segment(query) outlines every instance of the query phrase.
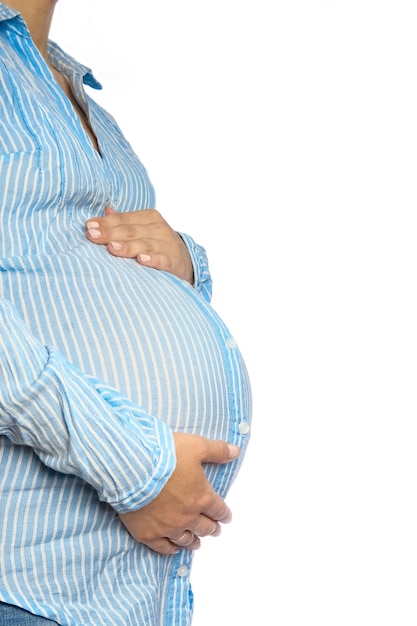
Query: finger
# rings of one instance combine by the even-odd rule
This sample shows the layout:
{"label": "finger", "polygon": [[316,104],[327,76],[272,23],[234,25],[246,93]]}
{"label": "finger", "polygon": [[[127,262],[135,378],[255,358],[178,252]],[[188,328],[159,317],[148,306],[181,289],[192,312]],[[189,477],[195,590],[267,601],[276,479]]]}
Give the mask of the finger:
{"label": "finger", "polygon": [[171,542],[168,538],[158,538],[158,539],[146,542],[142,542],[154,551],[164,555],[173,555],[178,554],[180,548],[176,545]]}
{"label": "finger", "polygon": [[105,215],[104,217],[102,216],[93,217],[86,221],[86,225],[87,235],[93,235],[89,238],[93,239],[97,239],[103,235],[103,231],[107,228],[120,223],[119,215],[120,214],[110,207],[105,207],[104,211]]}
{"label": "finger", "polygon": [[239,447],[220,440],[215,440],[205,439],[205,449],[203,452],[202,462],[220,464],[226,463],[237,458],[240,453]]}
{"label": "finger", "polygon": [[168,272],[168,265],[171,265],[169,259],[166,255],[150,254],[152,247],[150,240],[144,240],[136,239],[133,241],[128,241],[126,234],[126,239],[122,241],[116,241],[115,238],[109,242],[107,247],[109,252],[115,256],[118,256],[126,258],[136,258],[139,263],[157,269],[166,269]]}
{"label": "finger", "polygon": [[[86,229],[87,238],[96,243],[104,244],[112,242],[118,242],[122,243],[129,242],[141,241],[141,238],[148,239],[145,227],[137,224],[118,224],[112,225],[94,220],[87,222]],[[136,254],[140,251],[140,247],[136,250]],[[144,242],[140,245],[144,248]]]}
{"label": "finger", "polygon": [[147,542],[142,542],[154,551],[164,555],[173,555],[177,554],[181,548],[188,550],[198,550],[201,546],[201,542],[198,536],[192,535],[193,539],[188,545],[184,546],[179,546],[171,541],[167,538],[159,538],[159,539]]}
{"label": "finger", "polygon": [[179,537],[175,538],[171,538],[170,541],[180,547],[183,547],[188,545],[193,542],[194,535],[191,531],[187,530],[185,530]]}
{"label": "finger", "polygon": [[136,217],[129,214],[121,214],[114,212],[108,214],[104,217],[93,218],[87,221],[86,226],[86,233],[88,238],[95,243],[106,244],[112,240],[117,241],[132,241],[139,238],[141,231],[144,227],[144,223]]}
{"label": "finger", "polygon": [[141,209],[143,210],[130,211],[118,213],[109,214],[108,219],[106,215],[106,220],[109,219],[111,223],[118,224],[148,224],[156,222],[160,222],[165,223],[165,221],[157,210],[153,209]]}
{"label": "finger", "polygon": [[195,525],[191,525],[192,531],[196,536],[202,537],[211,536],[216,537],[221,534],[221,527],[219,523],[205,516],[203,514]]}
{"label": "finger", "polygon": [[214,522],[226,523],[230,523],[232,520],[232,514],[231,510],[224,501],[219,495],[214,493],[214,495],[210,503],[200,512]]}
{"label": "finger", "polygon": [[194,535],[194,539],[192,543],[185,547],[185,549],[195,551],[193,550],[198,550],[201,546],[201,541],[199,537]]}
{"label": "finger", "polygon": [[153,253],[149,250],[145,252],[139,252],[136,256],[138,263],[155,269],[162,270],[172,273],[174,273],[175,261],[170,257],[163,254]]}
{"label": "finger", "polygon": [[87,228],[91,221],[96,222],[103,227],[110,228],[125,224],[126,225],[144,225],[152,223],[156,221],[159,222],[164,222],[163,218],[160,215],[155,209],[146,209],[135,211],[118,212],[109,207],[105,207],[105,216],[92,217],[87,223]]}
{"label": "finger", "polygon": [[197,549],[197,547],[200,547],[200,541],[199,537],[192,532],[187,529],[181,536],[175,539],[170,539],[171,542],[179,547],[191,549]]}

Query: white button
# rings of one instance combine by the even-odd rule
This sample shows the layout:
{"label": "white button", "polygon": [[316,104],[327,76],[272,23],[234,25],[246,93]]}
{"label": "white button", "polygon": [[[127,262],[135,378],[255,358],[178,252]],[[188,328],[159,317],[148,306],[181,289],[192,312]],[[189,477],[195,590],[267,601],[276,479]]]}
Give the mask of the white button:
{"label": "white button", "polygon": [[227,339],[226,342],[227,347],[231,349],[237,348],[237,344],[236,340],[232,337],[231,337]]}
{"label": "white button", "polygon": [[179,577],[184,577],[188,572],[188,567],[185,565],[183,565],[179,567],[177,573]]}
{"label": "white button", "polygon": [[241,422],[239,425],[239,430],[240,434],[244,435],[248,434],[250,430],[250,426],[248,422]]}

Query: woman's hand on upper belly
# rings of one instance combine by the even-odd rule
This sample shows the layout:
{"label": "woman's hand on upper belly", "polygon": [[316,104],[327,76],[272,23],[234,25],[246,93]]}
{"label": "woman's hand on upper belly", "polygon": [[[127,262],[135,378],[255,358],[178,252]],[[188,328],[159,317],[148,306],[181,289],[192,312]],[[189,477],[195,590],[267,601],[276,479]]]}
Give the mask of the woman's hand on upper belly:
{"label": "woman's hand on upper belly", "polygon": [[180,546],[193,550],[200,546],[200,537],[209,536],[219,536],[221,529],[220,523],[231,522],[231,511],[224,501],[214,490],[207,478],[203,467],[204,463],[224,464],[232,461],[239,456],[239,449],[219,440],[210,440],[197,435],[174,433],[177,461],[175,470],[159,494],[151,503],[136,511],[120,514],[120,518],[133,538],[162,554],[176,554]]}
{"label": "woman's hand on upper belly", "polygon": [[157,210],[151,209],[119,213],[110,208],[106,208],[104,217],[91,218],[86,224],[87,232],[87,237],[92,243],[106,245],[108,250],[112,255],[127,258],[136,258],[140,264],[157,269],[166,271],[192,284],[194,280],[192,263],[187,247],[178,233],[173,230]]}

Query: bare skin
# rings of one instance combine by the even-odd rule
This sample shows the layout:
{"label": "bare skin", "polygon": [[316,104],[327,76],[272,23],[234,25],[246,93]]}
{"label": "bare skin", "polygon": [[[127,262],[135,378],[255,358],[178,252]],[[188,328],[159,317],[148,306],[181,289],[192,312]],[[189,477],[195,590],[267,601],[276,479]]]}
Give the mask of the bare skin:
{"label": "bare skin", "polygon": [[[116,256],[134,258],[141,264],[158,269],[167,271],[192,284],[194,279],[192,264],[186,247],[180,236],[174,231],[157,211],[153,210],[132,212],[119,214],[107,207],[105,215],[110,217],[94,219],[95,228],[91,226],[91,222],[87,224],[87,236],[93,243],[106,244],[110,253]],[[53,65],[48,55],[47,42],[57,0],[9,0],[4,3],[19,11],[25,19],[35,44],[44,58],[54,77],[70,101],[96,151],[99,152],[98,142],[86,112],[75,97],[67,80]]]}
{"label": "bare skin", "polygon": [[136,258],[139,263],[153,268],[167,271],[192,284],[194,279],[192,263],[186,247],[180,236],[169,225],[157,210],[151,209],[122,213],[118,213],[109,208],[105,208],[105,217],[95,218],[87,222],[87,238],[94,243],[106,245],[110,253],[116,256],[131,258]]}
{"label": "bare skin", "polygon": [[[200,546],[200,537],[220,535],[221,524],[231,522],[231,511],[222,498],[214,490],[204,474],[203,463],[225,464],[232,461],[239,456],[239,448],[217,440],[211,440],[194,435],[174,433],[177,463],[175,470],[159,494],[151,503],[139,510],[120,515],[120,519],[133,537],[161,554],[175,554],[180,547],[193,550]],[[110,252],[116,256],[136,257],[140,263],[159,269],[164,269],[191,283],[193,279],[192,265],[185,245],[180,237],[155,210],[138,211],[126,214],[120,214],[106,208],[105,217],[97,218],[87,224],[87,235],[91,242],[107,245]],[[27,24],[34,42],[63,90],[71,102],[94,146],[98,149],[96,138],[84,112],[75,98],[66,79],[54,68],[48,55],[47,44],[51,24],[57,0],[6,0],[4,3],[20,12]]]}
{"label": "bare skin", "polygon": [[206,462],[220,464],[230,462],[239,455],[239,448],[218,440],[209,440],[196,435],[174,433],[177,457],[176,469],[156,499],[138,511],[130,512],[120,516],[123,522],[133,537],[158,552],[164,554],[175,554],[180,546],[191,550],[200,548],[200,537],[209,536],[218,536],[221,531],[220,523],[230,523],[232,516],[229,507],[215,492],[206,478],[202,464]]}

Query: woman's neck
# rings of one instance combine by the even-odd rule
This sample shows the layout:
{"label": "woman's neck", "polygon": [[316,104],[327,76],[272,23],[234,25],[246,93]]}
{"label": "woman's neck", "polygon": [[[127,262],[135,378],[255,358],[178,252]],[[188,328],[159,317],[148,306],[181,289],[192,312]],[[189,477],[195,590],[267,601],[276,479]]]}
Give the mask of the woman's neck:
{"label": "woman's neck", "polygon": [[1,0],[7,5],[19,11],[27,24],[33,40],[35,44],[48,63],[49,61],[47,50],[47,45],[50,28],[57,0]]}

